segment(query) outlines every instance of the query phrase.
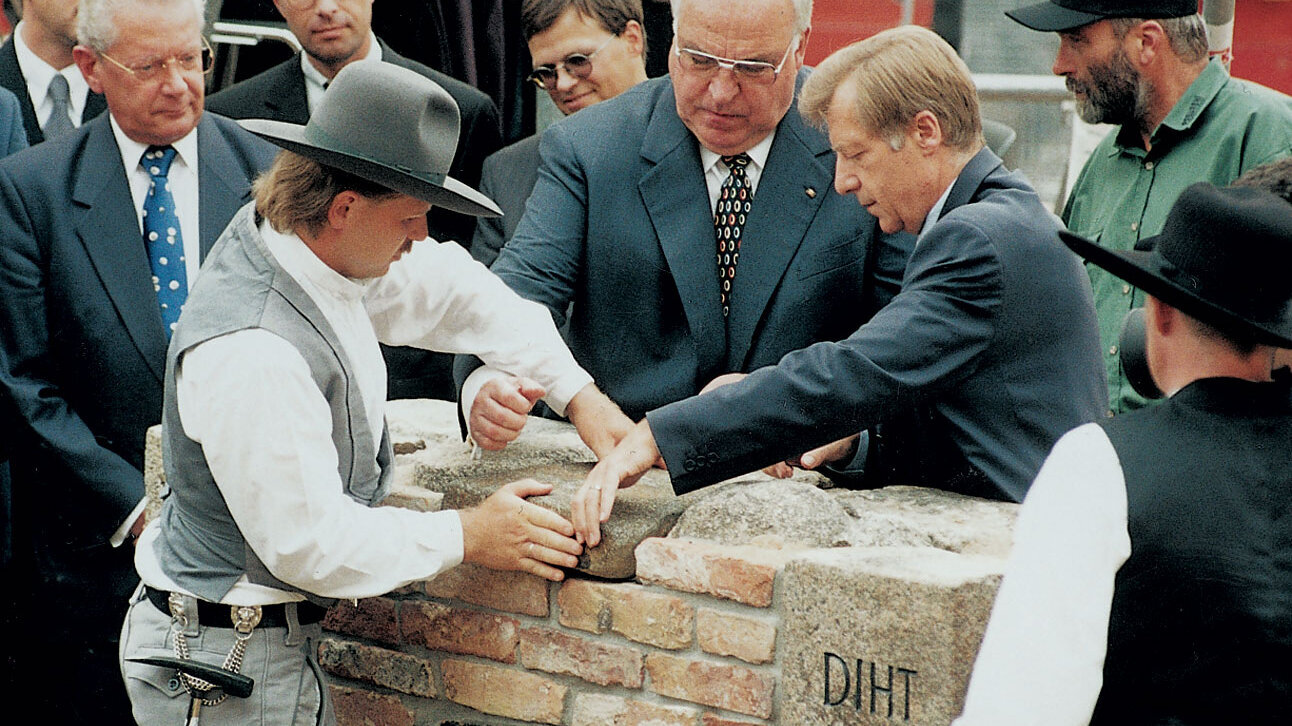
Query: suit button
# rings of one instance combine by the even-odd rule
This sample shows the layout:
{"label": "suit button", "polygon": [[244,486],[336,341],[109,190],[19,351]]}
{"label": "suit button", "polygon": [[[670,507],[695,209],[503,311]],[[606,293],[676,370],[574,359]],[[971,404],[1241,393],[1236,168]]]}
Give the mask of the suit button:
{"label": "suit button", "polygon": [[716,464],[719,459],[717,452],[710,452],[707,456],[707,461],[712,464]]}
{"label": "suit button", "polygon": [[684,462],[684,469],[687,471],[692,471],[696,468],[696,464],[695,460],[691,458],[687,458]]}

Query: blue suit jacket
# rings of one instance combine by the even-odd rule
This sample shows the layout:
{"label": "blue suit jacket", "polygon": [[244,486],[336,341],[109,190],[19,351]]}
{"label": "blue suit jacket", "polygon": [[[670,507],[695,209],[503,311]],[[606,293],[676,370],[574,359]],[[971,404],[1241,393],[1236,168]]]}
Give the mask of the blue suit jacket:
{"label": "blue suit jacket", "polygon": [[[696,139],[678,118],[671,81],[666,77],[645,81],[619,96],[558,121],[542,135],[539,176],[518,229],[491,269],[520,295],[548,306],[560,327],[573,303],[566,337],[573,353],[606,393],[634,418],[657,406],[692,395],[717,375],[773,364],[786,353],[816,341],[838,339],[856,329],[894,291],[904,262],[903,235],[880,251],[877,224],[860,206],[833,192],[833,153],[824,134],[808,126],[792,107],[780,123],[747,220],[727,321],[721,313],[714,226]],[[876,257],[887,267],[887,284],[875,285]]]}
{"label": "blue suit jacket", "polygon": [[684,492],[762,467],[882,422],[915,407],[928,408],[933,441],[947,444],[911,452],[917,456],[960,455],[987,476],[997,498],[1020,501],[1054,441],[1068,429],[1096,419],[1105,408],[1104,379],[1090,285],[1080,261],[1059,242],[1059,221],[1045,209],[1022,175],[1004,170],[996,156],[984,148],[961,170],[938,221],[922,235],[908,264],[900,293],[875,317],[842,342],[818,344],[786,357],[779,365],[757,371],[739,383],[649,413],[648,419],[677,491]]}
{"label": "blue suit jacket", "polygon": [[[105,542],[142,497],[143,440],[146,428],[159,422],[167,342],[151,281],[151,272],[117,145],[106,113],[67,136],[48,141],[0,161],[0,326],[0,395],[10,399],[19,419],[19,447],[14,452],[15,523],[31,522],[30,535],[44,563],[56,566],[61,557],[74,558],[76,549]],[[250,199],[250,180],[271,162],[277,149],[223,118],[205,113],[198,126],[200,247],[204,256],[235,211]]]}

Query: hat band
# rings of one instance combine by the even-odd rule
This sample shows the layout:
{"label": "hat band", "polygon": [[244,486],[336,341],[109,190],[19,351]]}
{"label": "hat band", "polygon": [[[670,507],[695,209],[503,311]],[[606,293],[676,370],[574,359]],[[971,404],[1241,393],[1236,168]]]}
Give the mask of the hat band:
{"label": "hat band", "polygon": [[1161,260],[1160,272],[1165,277],[1199,297],[1230,308],[1234,311],[1253,320],[1269,322],[1279,320],[1283,314],[1282,306],[1277,305],[1277,300],[1261,294],[1262,285],[1245,285],[1240,292],[1225,285],[1210,287],[1199,277],[1177,266],[1158,253],[1157,257]]}
{"label": "hat band", "polygon": [[447,173],[427,172],[413,169],[405,165],[377,159],[357,150],[326,132],[317,125],[307,125],[304,129],[304,134],[311,143],[321,149],[350,156],[357,159],[392,169],[407,174],[436,185],[443,186],[448,176]]}

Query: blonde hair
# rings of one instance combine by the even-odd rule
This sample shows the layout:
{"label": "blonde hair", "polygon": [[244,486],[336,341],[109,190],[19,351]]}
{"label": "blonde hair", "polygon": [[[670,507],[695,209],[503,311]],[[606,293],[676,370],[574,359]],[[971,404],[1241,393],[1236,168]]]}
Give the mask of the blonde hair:
{"label": "blonde hair", "polygon": [[398,196],[396,191],[289,151],[281,151],[271,167],[254,181],[253,190],[257,214],[266,219],[275,230],[286,235],[302,228],[312,235],[321,231],[328,223],[328,215],[333,199],[343,191],[353,191],[372,200]]}
{"label": "blonde hair", "polygon": [[810,76],[801,91],[799,105],[802,116],[810,122],[823,127],[826,121],[826,113],[839,87],[846,82],[856,91],[855,118],[862,127],[898,148],[914,117],[921,111],[929,111],[938,119],[946,147],[962,151],[973,150],[983,143],[978,97],[968,68],[948,43],[931,31],[917,26],[904,26],[884,31],[839,50],[827,57]]}

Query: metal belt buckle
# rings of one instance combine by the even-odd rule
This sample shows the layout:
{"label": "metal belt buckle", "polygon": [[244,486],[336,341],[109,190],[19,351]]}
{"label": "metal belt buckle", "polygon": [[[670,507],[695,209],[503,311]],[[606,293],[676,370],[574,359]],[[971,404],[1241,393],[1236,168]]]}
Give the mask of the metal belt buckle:
{"label": "metal belt buckle", "polygon": [[230,607],[231,613],[231,620],[234,628],[239,634],[247,635],[261,622],[263,613],[261,606],[235,606]]}

